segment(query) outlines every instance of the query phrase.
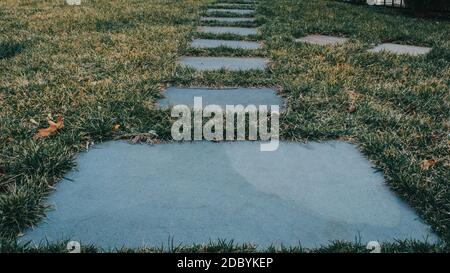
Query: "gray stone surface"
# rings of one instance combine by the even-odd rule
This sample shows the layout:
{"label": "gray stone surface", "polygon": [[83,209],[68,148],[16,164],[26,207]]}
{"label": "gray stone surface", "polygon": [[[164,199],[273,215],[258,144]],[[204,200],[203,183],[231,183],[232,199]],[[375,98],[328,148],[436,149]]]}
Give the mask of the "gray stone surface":
{"label": "gray stone surface", "polygon": [[[255,3],[258,1],[254,0],[240,0],[240,2],[251,3]],[[222,0],[220,1],[222,2],[226,2],[224,3],[228,2],[231,2],[236,3],[234,1]]]}
{"label": "gray stone surface", "polygon": [[218,12],[223,13],[229,13],[243,15],[247,15],[252,14],[256,11],[252,9],[228,9],[214,8],[210,8],[212,9],[207,9],[207,13],[214,13]]}
{"label": "gray stone surface", "polygon": [[318,45],[324,46],[329,45],[335,45],[344,44],[349,39],[345,38],[332,36],[320,35],[309,35],[304,37],[296,39],[296,42],[300,42]]}
{"label": "gray stone surface", "polygon": [[274,89],[266,88],[224,88],[220,89],[206,88],[180,88],[172,87],[167,89],[164,94],[165,98],[159,101],[159,105],[164,108],[170,106],[181,104],[193,107],[194,97],[202,97],[203,105],[208,105],[215,104],[221,106],[224,110],[226,105],[244,105],[244,106],[252,104],[257,106],[260,105],[278,105],[282,107],[283,103],[280,97],[278,97]]}
{"label": "gray stone surface", "polygon": [[215,8],[229,8],[246,9],[253,9],[253,5],[250,3],[216,3],[212,6]]}
{"label": "gray stone surface", "polygon": [[262,48],[260,44],[256,42],[246,41],[224,40],[202,39],[196,39],[194,40],[193,40],[190,46],[196,48],[213,48],[222,47],[220,46],[236,49],[257,49]]}
{"label": "gray stone surface", "polygon": [[373,48],[368,50],[368,52],[375,52],[373,53],[382,52],[387,52],[397,54],[404,54],[411,55],[415,56],[422,55],[429,53],[431,50],[431,48],[406,45],[395,44],[391,43],[383,43]]}
{"label": "gray stone surface", "polygon": [[178,63],[182,66],[187,67],[203,71],[212,70],[216,70],[225,69],[235,71],[256,69],[257,70],[264,70],[267,66],[268,60],[264,58],[242,57],[182,57]]}
{"label": "gray stone surface", "polygon": [[271,243],[297,246],[300,241],[304,247],[313,247],[338,239],[354,241],[359,235],[362,241],[412,238],[423,239],[430,234],[427,226],[420,222],[415,214],[384,185],[382,175],[374,170],[370,164],[352,145],[341,142],[312,143],[306,144],[282,142],[278,150],[274,152],[259,152],[259,142],[199,142],[153,145],[132,145],[122,142],[109,142],[97,146],[77,158],[79,171],[70,172],[65,180],[60,182],[47,201],[55,207],[36,229],[28,231],[22,241],[32,240],[37,243],[45,238],[51,241],[65,238],[99,245],[107,248],[124,246],[135,247],[146,245],[167,246],[169,237],[173,239],[175,245],[207,242],[219,238],[234,239],[236,243],[253,242],[263,247]]}
{"label": "gray stone surface", "polygon": [[226,22],[254,22],[255,20],[254,18],[236,17],[203,17],[202,16],[201,21],[209,21]]}
{"label": "gray stone surface", "polygon": [[212,27],[202,26],[197,28],[197,31],[201,33],[218,34],[232,34],[244,36],[249,35],[257,35],[258,33],[257,28],[253,28],[233,27]]}

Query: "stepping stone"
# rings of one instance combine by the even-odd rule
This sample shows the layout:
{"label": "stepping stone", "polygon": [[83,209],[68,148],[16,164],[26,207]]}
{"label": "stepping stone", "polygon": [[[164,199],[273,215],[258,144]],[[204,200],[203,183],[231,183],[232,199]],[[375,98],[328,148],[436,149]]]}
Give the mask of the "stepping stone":
{"label": "stepping stone", "polygon": [[368,50],[368,52],[372,52],[376,53],[381,52],[387,52],[397,54],[404,54],[411,55],[415,56],[422,55],[429,53],[431,50],[431,48],[427,47],[412,46],[408,45],[404,45],[389,43],[383,43],[373,48]]}
{"label": "stepping stone", "polygon": [[248,9],[224,9],[216,8],[218,9],[211,8],[213,9],[207,9],[207,13],[214,13],[218,12],[223,13],[227,13],[243,15],[253,14],[255,11],[256,10]]}
{"label": "stepping stone", "polygon": [[252,5],[247,3],[217,3],[213,4],[215,8],[222,8],[222,7],[226,8],[233,7],[237,7],[239,9],[252,9]]}
{"label": "stepping stone", "polygon": [[264,70],[267,66],[268,60],[264,58],[238,57],[182,57],[179,62],[180,65],[186,67],[196,69],[202,71],[207,71],[224,69],[233,71],[254,70]]}
{"label": "stepping stone", "polygon": [[[238,2],[249,3],[255,3],[258,1],[254,0],[241,0]],[[232,2],[236,3],[237,2],[225,0],[221,0],[221,2]]]}
{"label": "stepping stone", "polygon": [[222,46],[235,49],[257,49],[262,48],[260,44],[256,42],[245,41],[225,40],[200,39],[194,39],[190,46],[196,48],[216,48]]}
{"label": "stepping stone", "polygon": [[207,21],[227,22],[231,22],[229,23],[236,22],[254,22],[255,20],[254,18],[250,18],[232,17],[202,17],[201,20],[202,21],[206,22]]}
{"label": "stepping stone", "polygon": [[145,145],[132,145],[125,142],[109,142],[98,145],[88,152],[80,154],[77,159],[78,170],[68,173],[65,180],[56,185],[56,191],[50,195],[47,202],[56,208],[48,212],[47,217],[35,229],[27,231],[21,241],[40,242],[46,238],[51,242],[62,239],[77,240],[83,244],[92,243],[104,248],[154,246],[167,246],[170,237],[175,245],[182,244],[203,243],[219,239],[232,239],[237,243],[252,242],[261,247],[266,247],[272,243],[278,245],[312,247],[327,244],[332,240],[354,240],[360,236],[362,244],[372,240],[389,241],[396,239],[412,239],[436,241],[428,226],[422,223],[411,209],[386,187],[381,173],[374,171],[369,161],[364,158],[354,146],[343,142],[308,143],[281,142],[278,150],[271,152],[259,152],[260,142],[215,142],[194,141],[171,144]]}
{"label": "stepping stone", "polygon": [[349,39],[345,38],[332,36],[318,35],[309,35],[295,40],[296,42],[300,42],[318,45],[324,46],[329,45],[335,45],[344,44]]}
{"label": "stepping stone", "polygon": [[193,108],[194,97],[202,97],[203,105],[209,105],[213,104],[221,106],[224,110],[226,105],[241,105],[245,106],[250,105],[277,105],[281,107],[283,106],[283,102],[280,97],[278,97],[274,89],[266,88],[223,88],[219,89],[207,88],[184,88],[170,87],[164,92],[165,98],[159,101],[159,106],[165,108],[175,105],[187,105]]}
{"label": "stepping stone", "polygon": [[232,34],[244,36],[251,35],[257,35],[258,33],[257,29],[256,28],[252,28],[232,27],[213,27],[201,26],[203,27],[198,27],[198,32],[212,34]]}

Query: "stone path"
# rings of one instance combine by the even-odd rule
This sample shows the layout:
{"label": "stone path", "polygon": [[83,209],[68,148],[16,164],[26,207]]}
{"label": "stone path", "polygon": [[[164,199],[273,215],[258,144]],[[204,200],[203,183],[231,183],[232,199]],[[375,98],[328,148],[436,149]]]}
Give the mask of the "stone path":
{"label": "stone path", "polygon": [[257,142],[195,142],[178,144],[142,145],[132,145],[125,142],[109,142],[98,146],[88,153],[81,154],[77,161],[80,172],[72,172],[67,176],[71,180],[60,183],[55,194],[51,195],[49,203],[56,205],[56,210],[52,210],[42,225],[22,239],[37,241],[46,237],[51,241],[69,237],[84,242],[94,242],[106,248],[122,246],[139,247],[145,243],[154,246],[166,245],[172,236],[175,244],[187,244],[205,242],[221,238],[234,239],[236,243],[253,242],[263,247],[271,244],[298,245],[300,240],[303,247],[315,247],[337,239],[354,241],[356,236],[361,236],[361,241],[415,238],[421,240],[428,236],[431,242],[435,239],[426,226],[418,220],[415,214],[384,185],[382,175],[372,169],[371,164],[351,145],[343,142],[309,143],[283,142],[277,151],[269,153],[260,153]]}
{"label": "stone path", "polygon": [[332,36],[320,35],[309,35],[304,37],[296,39],[297,42],[301,42],[318,45],[324,46],[325,45],[337,45],[345,43],[349,39],[345,38]]}
{"label": "stone path", "polygon": [[377,46],[373,48],[368,50],[368,52],[372,52],[376,53],[381,52],[387,52],[397,54],[402,54],[411,55],[415,56],[422,55],[429,53],[431,49],[432,48],[407,45],[403,45],[390,43],[385,43]]}
{"label": "stone path", "polygon": [[232,23],[239,22],[254,22],[255,19],[253,18],[244,18],[226,17],[203,17],[202,16],[201,21],[205,22],[209,21],[226,22],[234,22]]}
{"label": "stone path", "polygon": [[[354,240],[359,236],[364,243],[371,240],[390,241],[400,239],[436,240],[429,227],[421,222],[412,210],[384,185],[383,178],[352,144],[335,141],[305,144],[294,142],[281,142],[278,151],[262,153],[259,148],[260,142],[215,142],[197,141],[177,144],[131,145],[124,142],[110,142],[95,146],[90,152],[81,154],[77,159],[79,172],[74,170],[68,174],[69,181],[59,183],[55,192],[48,201],[57,208],[49,212],[45,222],[35,229],[28,232],[22,241],[40,242],[45,238],[50,241],[68,238],[109,248],[125,246],[132,247],[166,245],[172,237],[175,244],[203,243],[218,239],[232,239],[237,243],[252,242],[264,247],[272,244],[297,245],[301,243],[303,247],[316,247],[334,240]],[[203,104],[282,105],[283,101],[272,88],[252,88],[168,87],[158,105],[164,108],[177,104],[193,105],[195,95],[202,97]],[[238,28],[220,25],[236,22],[253,21],[254,17],[202,17],[200,22],[208,22],[209,26],[200,26],[197,32],[216,35],[214,39],[194,39],[190,47],[212,50],[219,47],[263,51],[259,41],[229,40],[220,38],[231,33],[245,36],[258,34],[255,29]],[[178,65],[195,69],[197,73],[222,69],[236,71],[265,69],[269,60],[259,57],[226,57],[182,56]],[[346,38],[313,35],[302,38],[297,41],[322,45],[337,45],[347,42]],[[253,15],[256,11],[222,4],[207,10],[207,14],[225,11],[236,16]],[[242,3],[256,3],[250,0],[241,0]],[[382,49],[393,49],[387,45]]]}
{"label": "stone path", "polygon": [[227,13],[234,14],[245,15],[249,15],[254,13],[254,10],[248,9],[209,9],[208,8],[207,13]]}
{"label": "stone path", "polygon": [[226,47],[236,49],[260,49],[261,45],[257,42],[245,41],[225,40],[203,39],[196,39],[191,42],[191,47],[196,48],[209,48]]}
{"label": "stone path", "polygon": [[234,27],[216,27],[202,26],[204,27],[199,27],[197,31],[202,33],[219,34],[232,34],[244,36],[251,35],[257,35],[258,33],[256,28],[252,28]]}
{"label": "stone path", "polygon": [[182,57],[180,60],[180,66],[186,67],[193,68],[200,71],[207,71],[225,69],[232,71],[258,70],[264,70],[267,65],[267,60],[263,58],[245,57]]}
{"label": "stone path", "polygon": [[[391,43],[382,43],[372,48],[367,50],[367,52],[377,53],[384,52],[401,55],[410,55],[415,56],[424,55],[430,52],[432,49],[428,47],[424,47],[408,45],[404,45]],[[348,40],[348,38],[332,36],[324,35],[319,35],[315,34],[313,35],[307,35],[307,36],[295,39],[296,42],[306,43],[315,45],[324,46],[332,46],[345,44]]]}
{"label": "stone path", "polygon": [[277,105],[282,106],[283,104],[282,100],[276,95],[276,90],[269,88],[223,88],[219,89],[207,88],[181,88],[171,87],[166,90],[164,99],[160,100],[159,105],[165,107],[181,104],[193,107],[194,97],[202,97],[203,103],[205,105],[215,104],[221,106],[224,110],[226,105],[241,105],[245,106],[250,105]]}

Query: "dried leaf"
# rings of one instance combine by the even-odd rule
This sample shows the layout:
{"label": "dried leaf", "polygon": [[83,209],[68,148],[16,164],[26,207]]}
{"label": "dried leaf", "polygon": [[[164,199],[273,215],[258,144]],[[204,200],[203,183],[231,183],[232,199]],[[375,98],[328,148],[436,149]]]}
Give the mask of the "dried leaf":
{"label": "dried leaf", "polygon": [[350,104],[349,102],[349,107],[347,109],[348,112],[351,113],[355,112],[356,110],[356,105],[355,107],[356,102],[360,95],[353,91],[348,91],[347,93],[349,98]]}
{"label": "dried leaf", "polygon": [[49,126],[48,128],[43,129],[39,129],[38,131],[33,138],[36,139],[47,137],[55,133],[56,133],[56,131],[64,127],[63,121],[62,117],[57,114],[55,115],[56,119],[56,122],[52,121],[51,116],[52,115],[48,114],[47,119]]}
{"label": "dried leaf", "polygon": [[421,169],[426,171],[427,170],[434,165],[435,165],[436,161],[433,159],[428,159],[430,160],[425,160],[421,161],[420,165]]}
{"label": "dried leaf", "polygon": [[356,109],[355,105],[350,105],[347,110],[349,113],[352,113],[356,111]]}
{"label": "dried leaf", "polygon": [[115,131],[119,130],[121,126],[120,124],[115,124],[114,126],[113,124],[112,130]]}

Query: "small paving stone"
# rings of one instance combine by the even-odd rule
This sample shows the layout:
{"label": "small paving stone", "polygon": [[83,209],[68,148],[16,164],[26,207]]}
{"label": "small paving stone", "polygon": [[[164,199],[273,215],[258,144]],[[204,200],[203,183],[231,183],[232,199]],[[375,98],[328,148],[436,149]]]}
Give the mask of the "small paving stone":
{"label": "small paving stone", "polygon": [[428,226],[422,223],[416,214],[385,185],[381,173],[375,171],[370,164],[353,145],[336,141],[316,143],[281,142],[278,150],[271,152],[260,152],[260,142],[239,141],[218,143],[199,141],[171,144],[143,145],[132,145],[125,142],[107,142],[79,155],[76,161],[79,171],[72,171],[59,183],[47,202],[54,207],[36,228],[27,231],[20,241],[38,243],[46,240],[53,242],[63,239],[80,241],[84,244],[94,244],[104,248],[155,246],[168,246],[168,241],[173,240],[173,244],[207,243],[211,240],[223,239],[232,240],[236,243],[252,242],[261,247],[283,244],[289,246],[316,247],[334,240],[361,240],[362,244],[372,240],[387,241],[410,239],[437,241]]}
{"label": "small paving stone", "polygon": [[224,40],[201,39],[196,39],[194,40],[193,40],[190,46],[194,48],[213,48],[222,47],[220,46],[236,49],[257,49],[262,48],[260,44],[256,42],[246,41]]}
{"label": "small paving stone", "polygon": [[198,32],[212,34],[232,34],[244,36],[251,35],[257,35],[258,33],[257,29],[256,28],[252,28],[232,27],[213,27],[201,26],[203,27],[198,27]]}
{"label": "small paving stone", "polygon": [[349,39],[345,38],[332,36],[320,35],[309,35],[304,37],[296,39],[296,42],[300,42],[318,45],[324,46],[329,45],[335,45],[344,44]]}
{"label": "small paving stone", "polygon": [[194,97],[201,97],[202,99],[203,105],[220,105],[224,110],[226,105],[241,105],[245,106],[250,105],[278,105],[281,109],[283,106],[283,102],[274,89],[268,88],[223,88],[219,89],[209,88],[183,88],[171,87],[166,89],[164,93],[165,98],[159,101],[159,107],[166,108],[175,105],[187,105],[190,107],[194,107]]}
{"label": "small paving stone", "polygon": [[[254,0],[241,0],[238,2],[249,3],[255,3],[258,1]],[[221,2],[231,2],[236,3],[234,0],[232,1],[225,0],[221,0]]]}
{"label": "small paving stone", "polygon": [[180,65],[186,67],[196,69],[201,71],[216,70],[224,69],[233,71],[248,70],[264,70],[267,66],[268,60],[264,58],[240,57],[182,57],[179,62]]}
{"label": "small paving stone", "polygon": [[245,3],[215,3],[214,6],[214,8],[223,8],[236,7],[236,9],[251,9],[253,8],[251,4]]}
{"label": "small paving stone", "polygon": [[229,13],[243,15],[247,15],[252,14],[256,11],[255,10],[249,9],[221,9],[217,8],[217,9],[212,8],[207,10],[208,13],[214,13],[218,12],[223,13]]}
{"label": "small paving stone", "polygon": [[201,21],[206,22],[210,21],[225,22],[254,22],[255,20],[254,18],[250,18],[234,17],[203,17],[202,16]]}
{"label": "small paving stone", "polygon": [[403,45],[390,43],[383,43],[373,48],[368,50],[368,52],[372,52],[376,53],[381,52],[387,52],[397,54],[404,54],[411,55],[415,56],[422,55],[429,53],[432,49],[428,47],[423,47],[407,45]]}

